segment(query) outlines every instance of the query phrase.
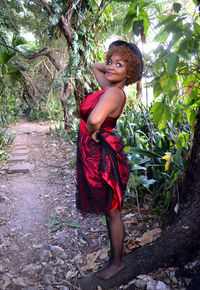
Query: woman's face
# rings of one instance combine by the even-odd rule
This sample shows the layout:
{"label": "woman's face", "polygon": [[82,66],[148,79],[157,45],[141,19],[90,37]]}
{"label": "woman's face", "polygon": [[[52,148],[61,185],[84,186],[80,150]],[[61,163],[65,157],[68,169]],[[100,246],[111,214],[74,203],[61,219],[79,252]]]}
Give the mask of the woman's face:
{"label": "woman's face", "polygon": [[118,83],[125,82],[128,76],[127,75],[127,62],[125,61],[116,53],[117,54],[113,54],[108,61],[106,67],[106,79],[112,83]]}

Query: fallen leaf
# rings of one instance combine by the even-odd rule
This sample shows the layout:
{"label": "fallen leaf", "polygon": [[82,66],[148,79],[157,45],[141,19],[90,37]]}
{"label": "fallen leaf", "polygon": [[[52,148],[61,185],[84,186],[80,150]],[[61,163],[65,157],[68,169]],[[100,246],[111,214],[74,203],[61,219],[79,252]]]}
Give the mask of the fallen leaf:
{"label": "fallen leaf", "polygon": [[147,231],[149,232],[144,233],[142,237],[136,239],[137,242],[139,242],[140,246],[144,246],[145,244],[150,243],[154,240],[156,239],[161,235],[162,231],[160,228],[157,228],[151,231]]}
{"label": "fallen leaf", "polygon": [[104,260],[108,257],[108,253],[109,249],[105,247],[105,249],[104,247],[101,251],[101,255],[100,253],[99,259]]}
{"label": "fallen leaf", "polygon": [[66,274],[65,277],[66,281],[68,279],[70,279],[76,276],[78,272],[78,270],[74,270],[73,269],[69,270]]}
{"label": "fallen leaf", "polygon": [[98,250],[99,249],[99,245],[95,243],[90,243],[89,245],[81,248],[82,253],[87,254],[92,253]]}
{"label": "fallen leaf", "polygon": [[11,283],[10,279],[8,278],[6,278],[2,286],[2,290],[5,290]]}
{"label": "fallen leaf", "polygon": [[125,220],[125,223],[128,224],[135,224],[136,223],[135,219],[131,219],[129,220]]}
{"label": "fallen leaf", "polygon": [[0,244],[0,249],[5,248],[3,247],[8,247],[10,245],[7,243],[4,243]]}
{"label": "fallen leaf", "polygon": [[80,225],[76,222],[64,222],[64,224],[71,227],[80,228]]}
{"label": "fallen leaf", "polygon": [[158,228],[156,228],[152,230],[154,238],[153,240],[155,240],[160,237],[162,233],[162,229]]}
{"label": "fallen leaf", "polygon": [[139,247],[139,244],[135,241],[137,240],[130,239],[125,243],[124,250],[124,254],[128,254],[130,253],[135,249]]}
{"label": "fallen leaf", "polygon": [[89,235],[91,239],[95,239],[95,234],[91,232]]}
{"label": "fallen leaf", "polygon": [[99,257],[99,253],[98,252],[95,252],[87,254],[86,258],[87,262],[87,264],[83,267],[82,268],[83,272],[84,271],[90,270],[95,268],[97,264],[95,263],[98,257]]}

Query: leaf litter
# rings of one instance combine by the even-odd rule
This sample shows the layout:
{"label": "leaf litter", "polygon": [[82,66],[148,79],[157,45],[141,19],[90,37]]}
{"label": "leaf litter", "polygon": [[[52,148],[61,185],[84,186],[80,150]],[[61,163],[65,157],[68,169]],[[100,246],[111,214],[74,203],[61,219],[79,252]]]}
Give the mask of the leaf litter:
{"label": "leaf litter", "polygon": [[[76,178],[74,159],[76,154],[74,147],[62,140],[53,137],[53,143],[48,135],[44,135],[31,134],[31,140],[30,144],[33,154],[30,158],[32,162],[36,162],[36,171],[32,173],[36,181],[42,179],[46,179],[53,190],[44,192],[44,196],[48,213],[48,217],[42,222],[44,227],[49,247],[45,248],[45,245],[35,244],[35,254],[40,249],[42,249],[38,263],[42,265],[41,275],[46,280],[42,282],[40,274],[37,276],[37,280],[30,281],[30,285],[38,285],[39,289],[47,289],[47,285],[51,286],[55,289],[60,289],[61,286],[66,286],[70,289],[79,289],[77,277],[93,275],[109,256],[109,241],[108,241],[105,217],[91,214],[84,217],[76,210],[75,202]],[[125,208],[122,212],[122,216],[125,226],[124,254],[132,253],[136,248],[141,247],[148,243],[151,243],[162,234],[157,221],[149,205],[144,208],[140,208],[140,213],[136,206]],[[166,286],[173,287],[172,289],[184,289],[184,284],[182,280],[174,280],[176,268],[171,268],[167,269],[159,269],[149,275],[140,275],[127,284],[115,288],[120,290],[128,288],[131,285],[138,285],[142,282],[146,288],[147,283],[155,283],[151,285],[156,285],[160,280],[164,281]],[[7,274],[1,284],[1,289],[5,289],[11,285],[12,278],[17,276],[17,272],[7,268]],[[0,250],[2,249],[5,255],[5,249],[9,248],[7,241],[0,241]],[[7,236],[15,237],[15,232],[9,232]],[[148,222],[143,222],[148,215]],[[99,285],[98,290],[103,290]],[[45,168],[46,173],[42,172]]]}

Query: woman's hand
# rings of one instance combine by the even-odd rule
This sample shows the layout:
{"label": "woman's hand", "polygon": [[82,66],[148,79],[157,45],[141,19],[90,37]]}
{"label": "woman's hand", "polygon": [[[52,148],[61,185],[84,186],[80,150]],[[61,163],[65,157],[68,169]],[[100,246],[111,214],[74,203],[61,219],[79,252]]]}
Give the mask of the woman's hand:
{"label": "woman's hand", "polygon": [[97,136],[98,131],[94,132],[92,135],[91,133],[91,137],[95,142],[99,143],[99,139],[98,141]]}
{"label": "woman's hand", "polygon": [[93,67],[93,70],[97,81],[99,85],[102,89],[104,89],[108,87],[109,83],[106,78],[106,63],[95,63]]}

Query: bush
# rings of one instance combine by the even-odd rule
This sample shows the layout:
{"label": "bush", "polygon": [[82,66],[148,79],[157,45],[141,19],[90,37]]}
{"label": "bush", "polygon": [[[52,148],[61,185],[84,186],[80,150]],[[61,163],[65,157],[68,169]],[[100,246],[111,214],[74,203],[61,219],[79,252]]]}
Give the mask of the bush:
{"label": "bush", "polygon": [[[161,130],[153,122],[150,116],[150,108],[140,105],[137,109],[128,107],[118,121],[117,129],[123,140],[131,167],[130,177],[127,188],[126,199],[127,202],[136,202],[136,198],[141,204],[147,196],[151,201],[151,205],[159,211],[162,206],[167,207],[170,201],[169,189],[176,181],[179,175],[183,172],[186,161],[186,157],[190,148],[189,145],[189,140],[191,136],[190,131],[190,126],[187,124],[181,125],[181,135],[179,131],[180,128],[175,127],[172,123],[168,122],[166,127]],[[183,136],[179,145],[177,142],[179,138],[178,136]]]}

